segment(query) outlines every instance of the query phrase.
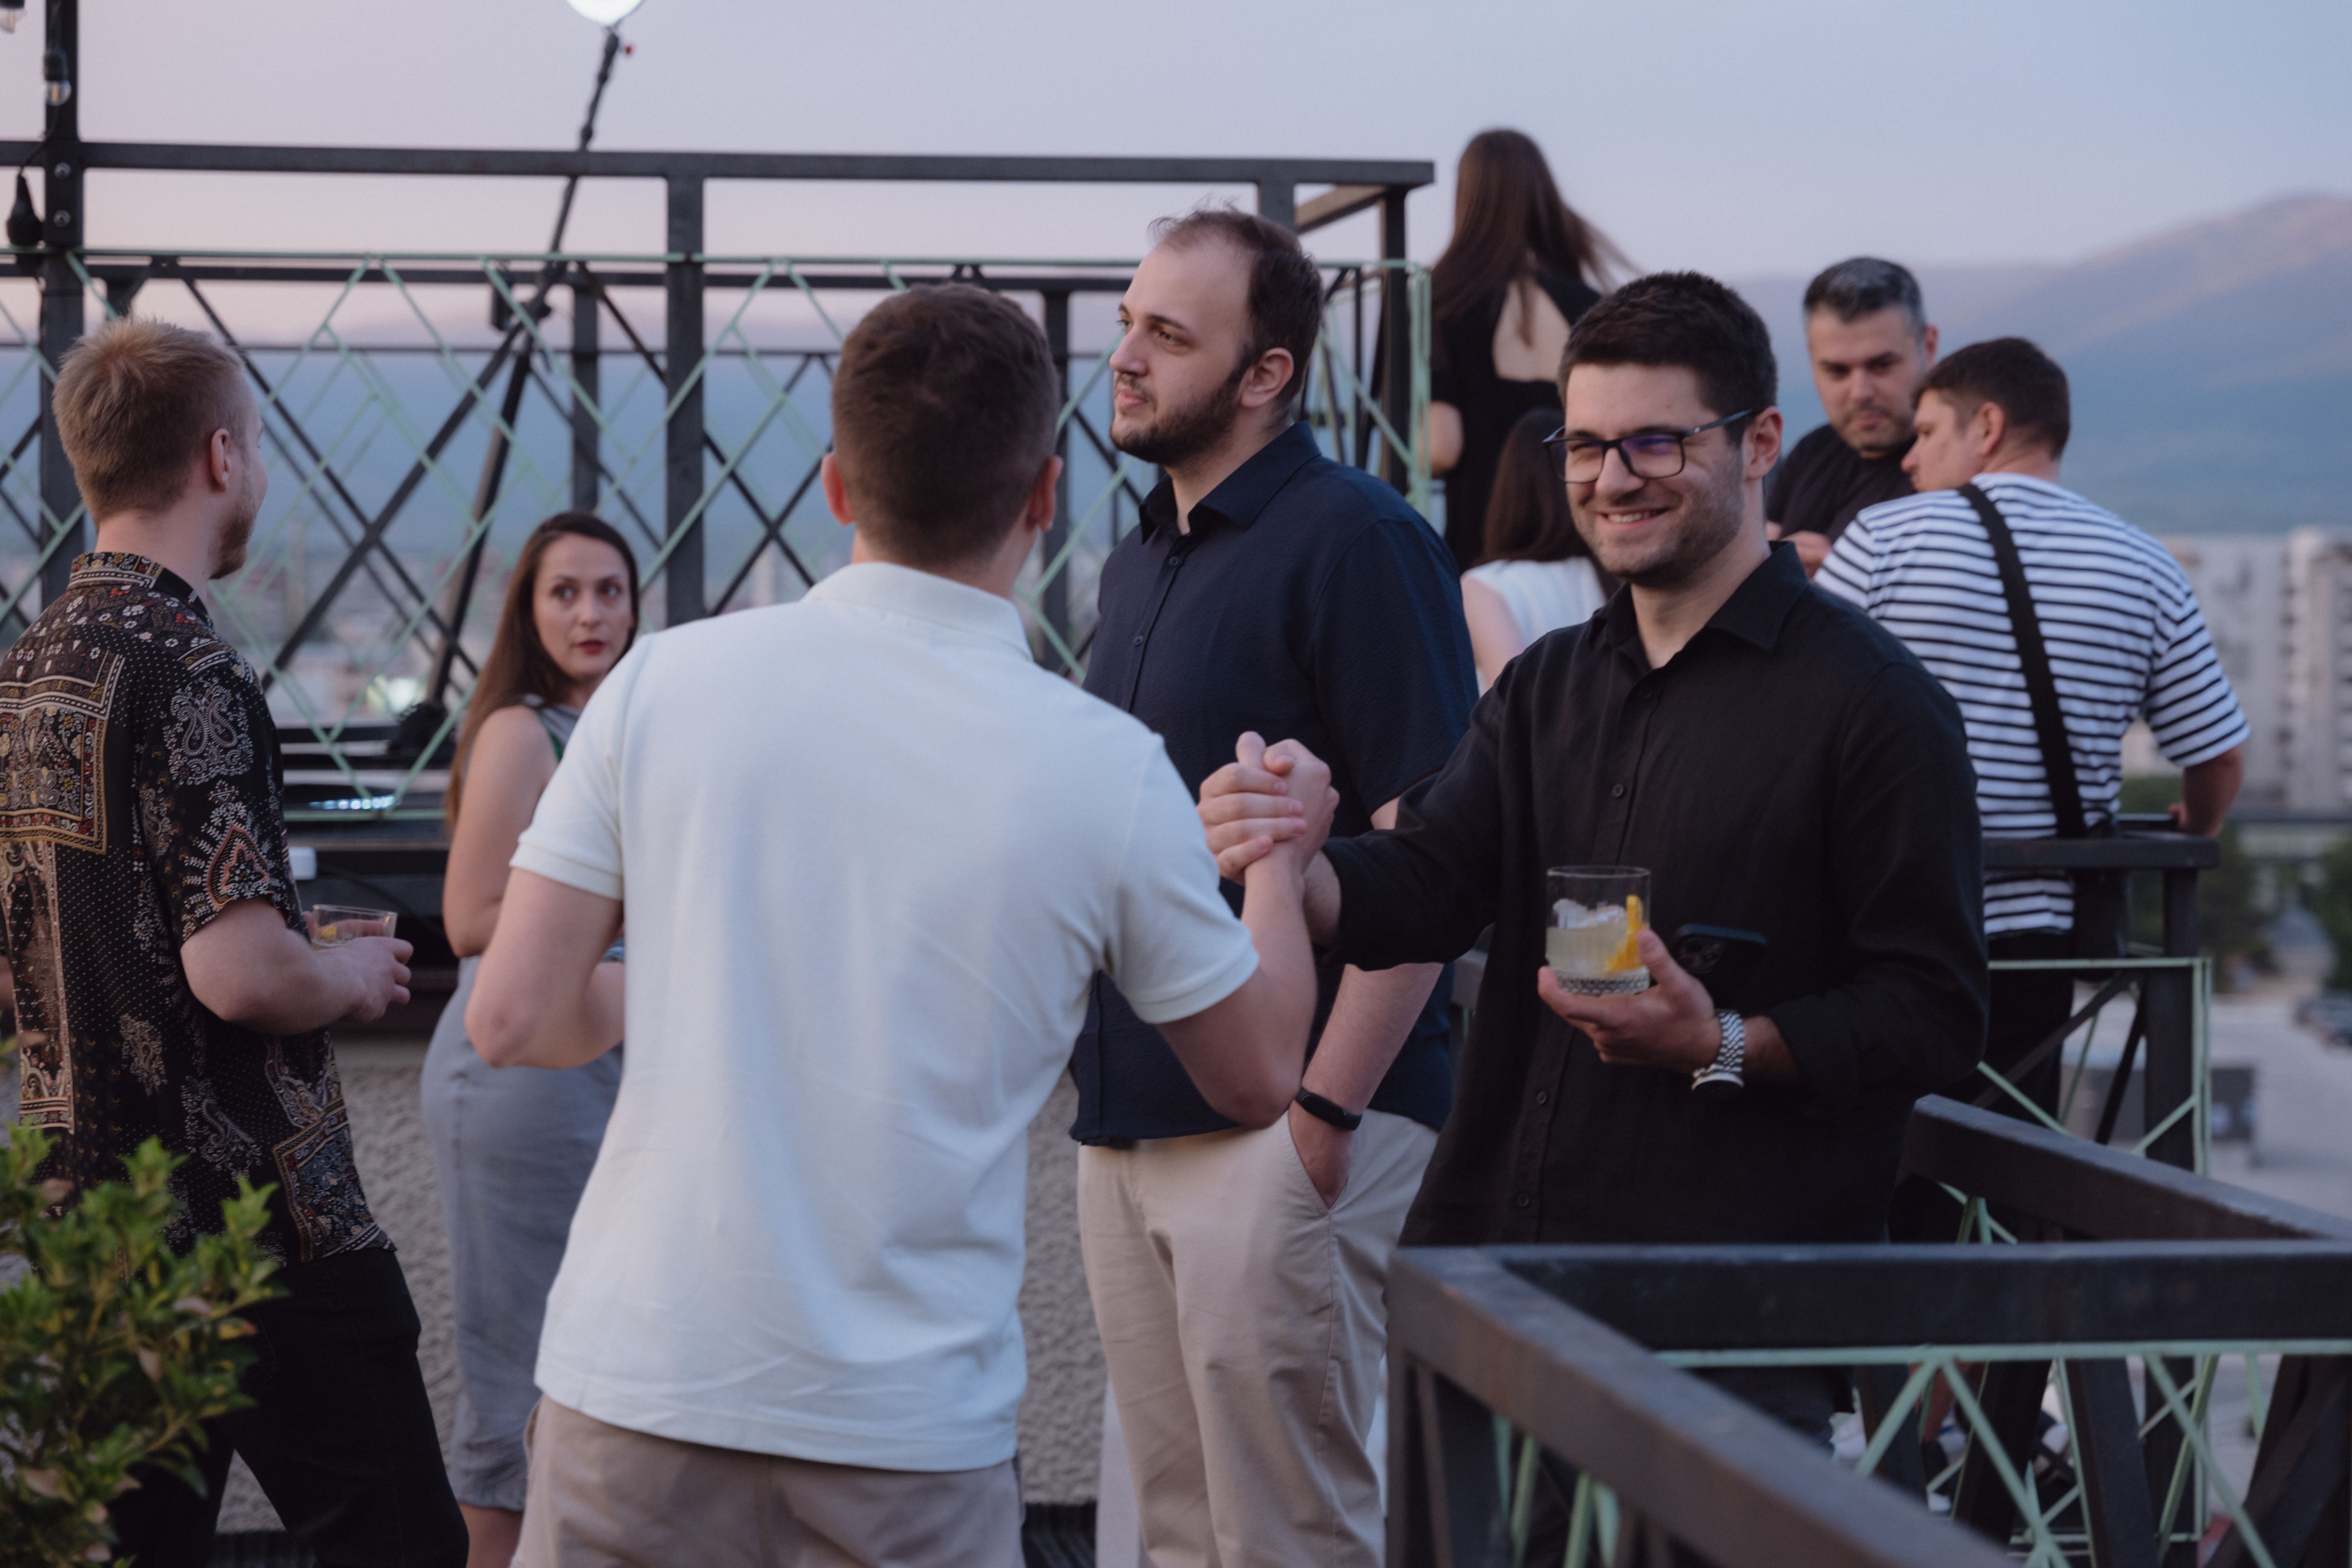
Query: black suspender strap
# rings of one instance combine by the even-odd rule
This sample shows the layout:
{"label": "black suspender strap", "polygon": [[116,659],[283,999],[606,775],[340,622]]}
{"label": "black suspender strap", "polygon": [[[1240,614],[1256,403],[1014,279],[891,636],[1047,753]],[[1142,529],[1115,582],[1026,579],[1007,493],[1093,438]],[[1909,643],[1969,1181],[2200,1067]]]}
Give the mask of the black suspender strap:
{"label": "black suspender strap", "polygon": [[2086,815],[2052,668],[2014,539],[2000,510],[1979,488],[1969,482],[1958,490],[1974,508],[1989,538],[2000,575],[2016,648],[2025,680],[2060,837],[2079,838],[2090,836]]}

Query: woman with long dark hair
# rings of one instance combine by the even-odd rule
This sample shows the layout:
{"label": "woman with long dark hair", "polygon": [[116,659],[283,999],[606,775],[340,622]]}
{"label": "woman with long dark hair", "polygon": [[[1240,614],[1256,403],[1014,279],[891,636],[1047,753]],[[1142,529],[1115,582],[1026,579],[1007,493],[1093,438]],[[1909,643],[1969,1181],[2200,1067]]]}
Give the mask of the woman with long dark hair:
{"label": "woman with long dark hair", "polygon": [[1615,589],[1615,581],[1601,570],[1574,523],[1562,480],[1545,442],[1559,418],[1553,409],[1535,409],[1522,416],[1508,432],[1499,458],[1486,510],[1482,563],[1465,574],[1461,590],[1481,691],[1490,687],[1503,667],[1538,637],[1590,618]]}
{"label": "woman with long dark hair", "polygon": [[1488,498],[1505,437],[1519,416],[1534,408],[1559,408],[1557,371],[1571,323],[1596,301],[1610,268],[1625,267],[1614,247],[1565,203],[1538,146],[1520,132],[1497,128],[1472,138],[1457,166],[1454,234],[1433,269],[1432,404],[1428,428],[1433,471],[1445,479],[1446,538],[1463,571],[1481,560]]}
{"label": "woman with long dark hair", "polygon": [[445,802],[451,838],[442,910],[451,945],[461,960],[458,987],[438,1021],[424,1069],[421,1093],[449,1239],[456,1333],[462,1381],[448,1469],[472,1539],[467,1568],[507,1568],[519,1544],[527,1474],[522,1427],[538,1394],[533,1375],[546,1300],[620,1083],[619,1050],[575,1069],[489,1068],[470,1047],[463,1022],[476,966],[496,927],[511,858],[588,698],[632,645],[639,622],[637,565],[624,536],[594,515],[567,511],[542,521],[526,540],[512,574],[491,649],[470,697]]}

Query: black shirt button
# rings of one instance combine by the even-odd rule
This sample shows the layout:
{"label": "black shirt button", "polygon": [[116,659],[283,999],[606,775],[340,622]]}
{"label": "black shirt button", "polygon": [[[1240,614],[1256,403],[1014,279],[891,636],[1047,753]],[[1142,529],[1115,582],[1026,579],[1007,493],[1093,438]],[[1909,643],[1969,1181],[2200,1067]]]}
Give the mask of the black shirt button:
{"label": "black shirt button", "polygon": [[1133,646],[1139,647],[1145,645],[1146,638],[1144,635],[1139,634],[1133,637]]}
{"label": "black shirt button", "polygon": [[1549,1091],[1538,1090],[1534,1096],[1534,1102],[1539,1106],[1548,1105],[1549,1099]]}
{"label": "black shirt button", "polygon": [[1523,1210],[1531,1207],[1532,1199],[1528,1194],[1520,1194],[1512,1200],[1515,1207]]}
{"label": "black shirt button", "polygon": [[1612,785],[1611,795],[1612,798],[1622,798],[1625,793],[1625,786],[1621,784]]}

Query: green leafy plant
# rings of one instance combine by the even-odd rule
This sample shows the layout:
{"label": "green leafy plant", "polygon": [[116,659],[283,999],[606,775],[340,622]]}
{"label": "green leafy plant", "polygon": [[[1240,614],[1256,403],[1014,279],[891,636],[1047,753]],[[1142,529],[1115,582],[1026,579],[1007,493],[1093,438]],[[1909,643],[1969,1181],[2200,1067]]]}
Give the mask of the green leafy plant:
{"label": "green leafy plant", "polygon": [[254,1331],[237,1313],[277,1293],[267,1279],[276,1267],[255,1245],[266,1219],[266,1192],[241,1182],[238,1196],[223,1204],[224,1227],[181,1256],[165,1240],[180,1206],[168,1184],[178,1161],[152,1138],[126,1160],[125,1180],[87,1187],[70,1205],[67,1183],[37,1175],[51,1140],[41,1130],[14,1127],[0,1155],[0,1276],[18,1275],[0,1297],[0,1563],[60,1564],[116,1561],[110,1505],[136,1482],[131,1468],[152,1463],[200,1488],[201,1423],[245,1405],[237,1379],[251,1352],[236,1342]]}

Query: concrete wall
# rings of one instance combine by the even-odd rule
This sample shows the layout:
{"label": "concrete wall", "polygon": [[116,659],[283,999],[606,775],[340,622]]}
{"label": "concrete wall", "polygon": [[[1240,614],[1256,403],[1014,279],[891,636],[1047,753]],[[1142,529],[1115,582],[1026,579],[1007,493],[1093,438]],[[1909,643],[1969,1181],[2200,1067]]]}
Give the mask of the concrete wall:
{"label": "concrete wall", "polygon": [[[1024,1479],[1033,1502],[1078,1502],[1094,1498],[1103,1373],[1100,1349],[1084,1284],[1075,1215],[1076,1147],[1066,1135],[1074,1114],[1075,1092],[1066,1078],[1031,1130],[1027,1271],[1020,1303],[1028,1342],[1030,1386],[1019,1420]],[[422,1040],[341,1042],[338,1050],[362,1178],[377,1218],[395,1241],[424,1324],[421,1360],[445,1443],[451,1425],[457,1388],[443,1224],[418,1100]],[[240,1463],[232,1475],[222,1519],[223,1530],[276,1530],[276,1515]]]}

